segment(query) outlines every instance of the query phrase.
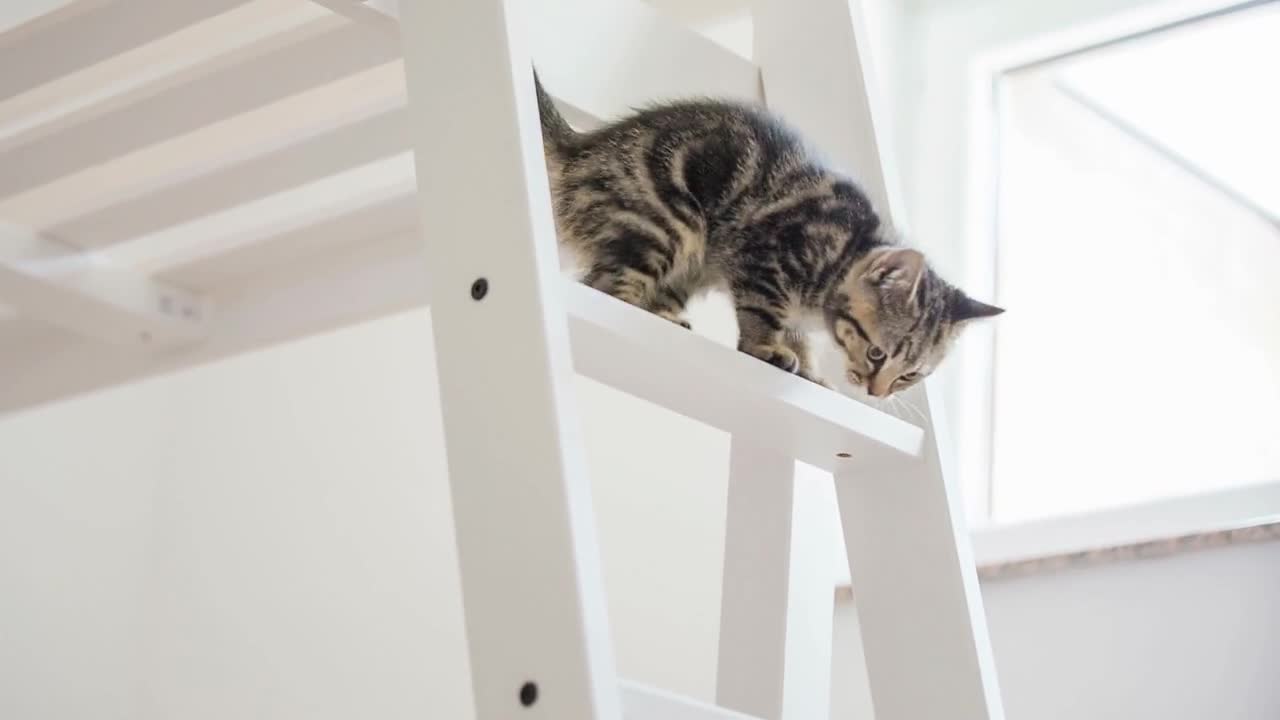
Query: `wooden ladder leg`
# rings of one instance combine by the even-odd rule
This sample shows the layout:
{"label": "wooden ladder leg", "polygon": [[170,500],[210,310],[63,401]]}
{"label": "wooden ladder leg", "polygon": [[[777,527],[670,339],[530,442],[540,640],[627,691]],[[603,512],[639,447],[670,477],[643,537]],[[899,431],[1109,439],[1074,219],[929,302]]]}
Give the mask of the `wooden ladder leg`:
{"label": "wooden ladder leg", "polygon": [[503,0],[452,2],[401,0],[399,6],[413,142],[426,257],[447,455],[460,566],[472,683],[478,720],[505,720],[515,717],[548,720],[619,720],[620,711],[581,436],[573,394],[567,325],[529,57]]}
{"label": "wooden ladder leg", "polygon": [[918,720],[925,717],[952,720],[1001,720],[1003,716],[976,572],[960,504],[944,477],[939,460],[936,398],[927,390],[908,398],[930,421],[921,458],[907,459],[887,453],[877,457],[853,458],[835,474],[837,494],[845,537],[853,592],[877,720]]}
{"label": "wooden ladder leg", "polygon": [[[734,439],[731,451],[717,682],[717,705],[766,720],[809,720],[828,717],[834,604],[835,532],[823,520],[833,515],[829,492],[822,492],[825,475],[776,452]],[[804,468],[814,476],[796,482]]]}
{"label": "wooden ladder leg", "polygon": [[[850,459],[835,471],[836,486],[873,697],[879,720],[998,720],[1002,715],[976,577],[961,513],[941,472],[930,398],[922,391],[912,397],[931,419],[921,459],[907,460],[889,450]],[[754,58],[761,68],[765,99],[861,184],[885,224],[905,231],[892,160],[892,145],[887,139],[890,124],[878,86],[861,0],[753,0]],[[844,361],[836,352],[824,366],[841,367]]]}

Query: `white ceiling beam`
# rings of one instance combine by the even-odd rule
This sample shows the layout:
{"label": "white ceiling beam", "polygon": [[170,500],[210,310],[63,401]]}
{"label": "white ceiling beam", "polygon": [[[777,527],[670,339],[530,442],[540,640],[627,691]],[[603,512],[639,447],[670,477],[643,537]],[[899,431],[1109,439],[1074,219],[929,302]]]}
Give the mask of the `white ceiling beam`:
{"label": "white ceiling beam", "polygon": [[[388,224],[404,229],[399,217],[383,218],[381,214],[396,215],[414,194],[416,186],[410,153],[403,153],[270,196],[261,198],[187,224],[176,226],[114,246],[102,253],[125,266],[159,272],[202,262],[259,245],[275,243],[283,237],[299,233],[312,233],[323,238],[329,225],[341,226],[348,239],[377,237],[380,228]],[[364,227],[353,225],[352,215],[365,223]]]}
{"label": "white ceiling beam", "polygon": [[127,105],[49,130],[37,127],[5,142],[5,149],[0,152],[0,166],[9,170],[0,176],[0,199],[36,188],[76,172],[297,94],[397,59],[397,48],[389,46],[360,26],[327,18],[254,44],[213,65],[189,69],[182,78],[165,77],[159,90]]}
{"label": "white ceiling beam", "polygon": [[223,65],[242,61],[244,52],[264,52],[270,41],[288,42],[301,38],[300,32],[313,32],[335,25],[324,9],[309,3],[296,4],[296,0],[255,0],[209,19],[183,28],[128,51],[55,78],[19,95],[0,101],[0,150],[31,139],[30,131],[50,133],[154,95],[169,84],[179,84],[211,72]]}
{"label": "white ceiling beam", "polygon": [[398,3],[392,0],[311,0],[316,4],[324,7],[347,18],[373,28],[379,29],[396,38],[398,44],[400,36],[398,30],[393,24],[398,16]]}
{"label": "white ceiling beam", "polygon": [[[293,282],[279,283],[273,277],[269,288],[246,288],[215,297],[218,310],[207,319],[205,341],[175,352],[142,355],[134,351],[57,338],[24,345],[0,344],[0,414],[66,398],[87,391],[204,364],[246,352],[367,321],[425,305],[427,300],[421,260],[405,261],[406,251],[421,244],[415,235],[391,241],[367,240],[346,251],[314,255],[295,262]],[[85,362],[86,349],[94,349],[93,362]]]}
{"label": "white ceiling beam", "polygon": [[246,3],[250,0],[201,0],[197,2],[183,2],[172,0],[80,0],[68,4],[0,35],[0,96],[3,100],[117,55]]}
{"label": "white ceiling beam", "polygon": [[97,256],[58,244],[24,230],[0,227],[0,302],[20,315],[63,328],[82,337],[124,346],[161,347],[200,339],[208,308],[200,299],[186,292],[117,267]]}
{"label": "white ceiling beam", "polygon": [[50,225],[48,235],[70,239],[80,246],[107,247],[253,202],[405,152],[408,146],[408,129],[402,95],[389,100],[381,99],[368,106],[323,120],[302,134],[292,133],[255,146],[233,157],[216,159],[208,166],[186,167],[129,190],[67,220]]}
{"label": "white ceiling beam", "polygon": [[[753,101],[760,100],[759,76],[755,64],[667,17],[663,12],[640,0],[542,0],[536,3],[516,3],[512,10],[521,12],[527,27],[531,53],[549,92],[577,112],[589,117],[607,119],[658,100],[692,96],[708,96]],[[389,0],[365,3],[354,0],[312,0],[380,32],[391,42],[398,42],[397,3]]]}
{"label": "white ceiling beam", "polygon": [[[179,167],[132,185],[106,189],[59,219],[48,221],[46,234],[83,247],[108,248],[223,212],[373,164],[408,151],[409,130],[403,94],[395,93],[387,95],[376,94],[298,131],[281,132],[242,151],[209,158],[207,162]],[[570,120],[580,127],[594,125],[595,119],[577,113]],[[394,75],[399,76],[399,67],[390,67]]]}

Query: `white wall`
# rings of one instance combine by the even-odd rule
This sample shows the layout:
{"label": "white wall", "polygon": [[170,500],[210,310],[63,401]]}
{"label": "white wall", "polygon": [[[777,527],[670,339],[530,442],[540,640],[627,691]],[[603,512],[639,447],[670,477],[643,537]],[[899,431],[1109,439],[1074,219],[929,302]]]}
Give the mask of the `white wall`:
{"label": "white wall", "polygon": [[985,583],[984,594],[1008,717],[1012,720],[1273,720],[1280,717],[1280,595],[1280,543],[1238,546],[1158,559],[1110,565],[1043,576]]}
{"label": "white wall", "polygon": [[[1011,720],[1274,720],[1280,716],[1280,684],[1276,680],[1280,657],[1280,542],[1228,547],[1154,559],[1099,565],[1049,574],[983,582],[983,594],[1007,718]],[[836,647],[832,700],[835,720],[870,720],[873,716],[862,657],[846,648]],[[836,606],[836,638],[857,643],[857,618],[851,603]]]}
{"label": "white wall", "polygon": [[37,412],[19,421],[0,421],[0,717],[22,720],[29,718],[132,718],[135,698],[141,681],[139,643],[143,618],[143,589],[148,570],[151,498],[157,477],[151,450],[164,432],[165,404],[162,397],[137,396],[128,403],[130,422],[121,423],[121,403],[88,402],[75,411],[79,423],[60,422],[69,413]]}
{"label": "white wall", "polygon": [[[304,718],[466,718],[470,712],[460,604],[427,313],[415,312],[209,366],[0,419],[0,718]],[[587,381],[578,383],[620,670],[631,678],[707,699],[713,697],[728,444],[721,434]]]}

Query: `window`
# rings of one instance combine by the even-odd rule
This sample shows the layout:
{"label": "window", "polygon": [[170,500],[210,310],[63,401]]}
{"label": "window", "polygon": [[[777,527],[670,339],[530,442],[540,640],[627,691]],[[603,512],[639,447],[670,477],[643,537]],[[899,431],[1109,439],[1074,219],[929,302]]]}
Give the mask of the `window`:
{"label": "window", "polygon": [[1254,5],[1001,73],[996,80],[998,107],[995,223],[998,302],[1009,309],[995,332],[991,457],[991,520],[1002,524],[1280,479],[1280,134],[1280,94],[1274,89],[1280,57],[1280,2]]}

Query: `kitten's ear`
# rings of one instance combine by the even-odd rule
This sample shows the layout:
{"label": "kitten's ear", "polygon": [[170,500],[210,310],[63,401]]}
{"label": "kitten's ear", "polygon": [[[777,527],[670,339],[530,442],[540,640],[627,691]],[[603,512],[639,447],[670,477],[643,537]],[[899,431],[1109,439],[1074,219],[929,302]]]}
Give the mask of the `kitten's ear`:
{"label": "kitten's ear", "polygon": [[993,317],[1003,313],[1005,309],[978,301],[959,293],[952,304],[952,318],[954,322],[962,322],[967,320]]}
{"label": "kitten's ear", "polygon": [[872,259],[864,274],[864,278],[880,288],[909,291],[913,296],[915,288],[923,274],[926,264],[923,254],[913,249],[902,248],[880,250]]}

